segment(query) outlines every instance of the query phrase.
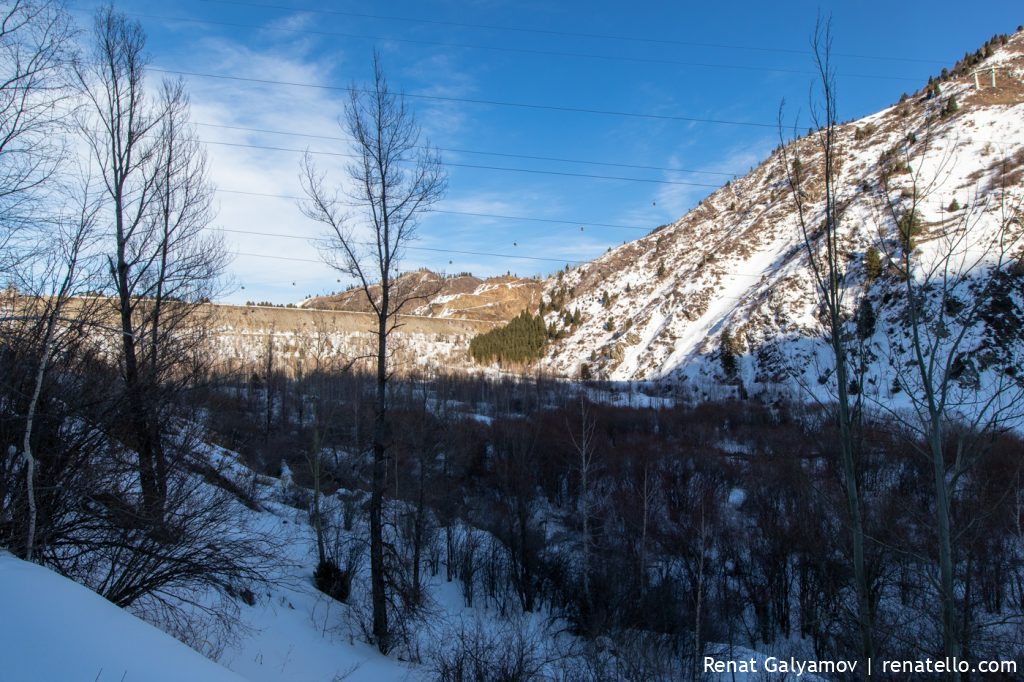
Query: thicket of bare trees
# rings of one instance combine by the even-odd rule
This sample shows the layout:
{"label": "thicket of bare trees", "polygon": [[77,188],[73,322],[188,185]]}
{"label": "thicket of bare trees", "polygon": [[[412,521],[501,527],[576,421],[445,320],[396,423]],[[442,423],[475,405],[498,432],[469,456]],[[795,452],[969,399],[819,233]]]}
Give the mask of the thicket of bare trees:
{"label": "thicket of bare trees", "polygon": [[[386,548],[396,577],[389,595],[396,607],[412,597],[418,580],[434,577],[458,582],[466,603],[512,617],[522,613],[554,615],[574,632],[605,679],[673,679],[698,673],[691,666],[700,654],[726,656],[729,647],[776,651],[782,641],[792,648],[778,653],[827,659],[860,657],[862,639],[856,616],[855,576],[851,565],[842,463],[835,445],[840,433],[831,411],[806,405],[717,403],[661,410],[627,409],[584,403],[555,385],[546,388],[450,378],[394,380],[391,397],[395,461],[384,511]],[[873,501],[865,517],[870,541],[866,554],[878,657],[917,659],[942,654],[928,626],[935,607],[933,534],[923,523],[934,513],[928,465],[908,444],[908,433],[891,419],[865,416],[859,469],[862,491]],[[1012,616],[1024,576],[1024,563],[1018,549],[1021,484],[1015,454],[1022,441],[1002,433],[959,490],[955,516],[971,523],[960,527],[958,581],[964,591],[961,609],[1008,626],[972,638],[972,658],[1022,649],[1022,633]],[[318,522],[339,531],[353,553],[339,556],[356,577],[367,560],[369,530],[358,504],[367,502],[373,474],[365,443],[349,428],[331,430],[321,443],[326,455],[312,472],[302,451],[288,462],[297,484],[310,486],[315,475],[322,490]],[[344,415],[357,394],[373,395],[374,376],[354,372],[324,379]],[[453,405],[504,405],[486,421],[435,408],[440,395]],[[395,622],[393,646],[405,657],[420,651],[407,623]],[[585,424],[591,461],[584,486],[579,445]],[[302,444],[315,427],[310,419],[294,440]],[[261,421],[259,405],[238,418]],[[284,381],[284,395],[294,395],[293,379]],[[364,423],[372,424],[372,409],[363,412]],[[459,660],[454,651],[437,664]],[[580,666],[577,658],[556,665]],[[280,440],[267,456],[282,452]],[[292,408],[291,430],[299,426]]]}
{"label": "thicket of bare trees", "polygon": [[[941,102],[920,117],[904,118],[901,140],[881,156],[876,176],[858,185],[876,205],[875,237],[863,258],[864,268],[851,267],[852,229],[844,214],[854,195],[842,196],[840,170],[844,153],[836,120],[836,80],[831,65],[831,25],[819,21],[812,45],[819,74],[820,102],[812,102],[813,129],[807,141],[782,145],[780,154],[821,304],[823,326],[834,363],[826,386],[832,391],[854,571],[863,657],[872,657],[877,635],[894,626],[879,615],[886,595],[879,584],[897,546],[882,542],[892,510],[865,507],[883,482],[872,478],[864,449],[865,417],[869,409],[885,414],[884,421],[920,458],[920,481],[928,491],[922,523],[931,530],[933,543],[921,549],[930,562],[921,565],[922,594],[931,594],[938,608],[924,607],[946,659],[975,656],[1007,622],[1005,614],[977,608],[969,594],[980,570],[972,547],[989,511],[976,505],[978,488],[996,484],[983,473],[1007,436],[1024,419],[1024,385],[1018,376],[1021,232],[1021,199],[1006,171],[998,169],[987,190],[962,207],[942,193],[961,152],[960,142],[945,135],[936,143],[950,111]],[[884,361],[893,377],[889,400],[866,397],[866,377]],[[1019,473],[1015,470],[1003,482],[1002,495],[1019,495]],[[926,224],[925,202],[944,207],[939,221]],[[885,297],[875,296],[880,281],[888,286]],[[1022,623],[1012,618],[1014,631]],[[1010,158],[1001,167],[1014,166]]]}
{"label": "thicket of bare trees", "polygon": [[[900,280],[904,305],[900,316],[906,333],[887,336],[882,353],[886,358],[909,357],[911,361],[894,363],[895,381],[911,407],[906,411],[889,410],[893,418],[910,434],[916,451],[927,464],[933,503],[932,517],[940,628],[944,655],[950,658],[973,655],[976,647],[1002,625],[1002,618],[974,611],[961,595],[971,584],[979,567],[970,545],[974,526],[985,523],[986,509],[965,510],[978,485],[995,486],[1007,495],[1018,495],[1019,467],[1000,483],[983,479],[986,460],[995,456],[1002,438],[1024,422],[1024,382],[1019,375],[1019,302],[1024,290],[1018,270],[1024,244],[1022,197],[1001,169],[987,195],[976,194],[969,206],[950,211],[937,223],[924,226],[924,202],[943,202],[943,181],[960,153],[957,145],[937,145],[933,128],[907,134],[897,154],[907,172],[893,175],[884,168],[879,181],[879,243],[888,265]],[[927,228],[929,246],[920,246],[917,239]]]}
{"label": "thicket of bare trees", "polygon": [[1,254],[6,282],[0,331],[0,431],[5,449],[0,470],[0,542],[27,559],[38,561],[84,583],[120,605],[132,607],[171,625],[211,605],[204,592],[226,593],[262,576],[268,554],[258,535],[240,536],[233,530],[240,521],[236,496],[202,481],[211,476],[195,412],[188,398],[207,378],[206,323],[197,306],[214,292],[226,258],[219,241],[208,236],[212,190],[205,172],[205,156],[189,123],[188,98],[181,82],[167,82],[157,89],[145,82],[145,37],[140,26],[107,6],[96,12],[89,55],[79,62],[73,51],[72,24],[59,2],[18,2],[5,11],[0,59],[6,82],[0,119],[6,145],[0,153],[5,234]]}

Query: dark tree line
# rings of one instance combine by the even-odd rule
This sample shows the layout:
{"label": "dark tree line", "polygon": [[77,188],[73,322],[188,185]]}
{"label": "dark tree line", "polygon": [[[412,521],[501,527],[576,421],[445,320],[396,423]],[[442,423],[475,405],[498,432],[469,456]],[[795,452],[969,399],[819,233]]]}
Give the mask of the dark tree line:
{"label": "dark tree line", "polygon": [[[828,410],[804,405],[722,402],[655,410],[580,403],[571,385],[552,381],[490,381],[468,378],[403,376],[392,381],[393,464],[386,473],[385,540],[394,646],[407,655],[403,634],[430,611],[426,580],[458,582],[467,605],[492,607],[509,618],[523,612],[551,615],[568,624],[596,661],[611,641],[619,658],[604,661],[600,679],[644,679],[661,661],[679,675],[703,655],[726,656],[724,646],[771,650],[785,642],[800,642],[799,654],[827,659],[858,658],[862,649],[839,432]],[[934,573],[935,549],[928,523],[934,503],[927,485],[930,464],[916,453],[921,437],[883,415],[864,415],[857,487],[863,497],[864,573],[877,657],[905,660],[939,656],[943,649]],[[1020,439],[1006,433],[992,441],[987,455],[953,501],[952,515],[961,531],[953,559],[954,578],[962,591],[964,646],[973,660],[1024,650],[1018,612],[1024,600],[1024,557],[1020,551],[1021,501]],[[341,501],[369,489],[373,376],[356,371],[282,378],[271,448],[252,437],[243,449],[256,469],[276,474],[284,459],[299,485],[314,488],[314,471],[296,454],[313,434],[313,422],[299,422],[297,404],[315,393],[321,410],[328,399],[338,420],[318,444],[326,453],[315,483],[324,499]],[[244,424],[262,419],[261,391],[241,378],[214,394],[220,414],[211,425],[213,437],[250,432]],[[328,555],[351,575],[365,559],[359,511],[323,520],[349,542],[328,547]]]}
{"label": "dark tree line", "polygon": [[504,326],[478,335],[470,341],[470,353],[473,360],[479,363],[521,364],[542,358],[548,341],[548,329],[541,315],[534,316],[527,311],[523,311]]}

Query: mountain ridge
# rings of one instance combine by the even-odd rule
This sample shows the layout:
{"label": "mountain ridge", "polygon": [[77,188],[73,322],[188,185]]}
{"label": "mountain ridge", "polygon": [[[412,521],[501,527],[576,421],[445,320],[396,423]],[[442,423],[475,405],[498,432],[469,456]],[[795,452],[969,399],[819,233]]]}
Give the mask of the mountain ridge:
{"label": "mountain ridge", "polygon": [[[817,298],[779,147],[747,175],[728,182],[675,222],[546,281],[545,302],[562,301],[560,308],[581,310],[582,323],[562,328],[541,364],[559,374],[615,380],[672,380],[735,384],[717,367],[723,332],[730,331],[731,342],[742,356],[739,384],[774,385],[793,370],[771,357],[787,358],[804,367],[816,354],[801,346],[821,333],[815,315]],[[978,230],[993,229],[989,208],[1001,191],[1019,202],[1024,161],[1024,33],[1019,32],[966,58],[945,76],[875,114],[836,126],[840,147],[838,179],[844,218],[841,232],[851,271],[850,291],[864,290],[863,265],[864,253],[894,230],[892,217],[884,215],[886,199],[878,177],[885,172],[894,187],[924,178],[931,183],[929,200],[919,207],[923,226],[919,247],[928,252],[942,231],[931,227],[949,223],[953,199],[977,212]],[[785,144],[789,157],[800,159],[810,176],[801,189],[817,215],[824,195],[821,178],[814,176],[819,150],[814,132]],[[972,75],[979,69],[996,71],[996,89],[981,78],[977,89]],[[918,168],[901,167],[904,147]],[[559,326],[558,310],[545,316],[547,324]]]}

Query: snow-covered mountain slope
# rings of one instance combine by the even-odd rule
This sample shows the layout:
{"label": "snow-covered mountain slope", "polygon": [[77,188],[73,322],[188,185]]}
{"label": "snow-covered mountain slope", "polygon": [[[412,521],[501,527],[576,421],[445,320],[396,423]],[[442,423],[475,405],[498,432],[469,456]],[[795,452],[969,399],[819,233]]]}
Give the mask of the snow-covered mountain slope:
{"label": "snow-covered mountain slope", "polygon": [[[748,175],[725,184],[682,218],[578,268],[566,271],[546,283],[545,301],[557,305],[544,319],[563,331],[542,362],[558,374],[622,380],[687,379],[696,384],[737,383],[756,390],[780,383],[798,373],[819,377],[824,359],[817,291],[785,166],[799,159],[810,230],[823,223],[824,197],[820,136],[811,133],[777,150]],[[1024,33],[1018,32],[957,66],[950,75],[872,116],[838,126],[837,187],[841,247],[847,260],[847,306],[854,306],[865,291],[879,307],[880,322],[899,324],[897,307],[886,308],[901,285],[888,260],[899,247],[897,219],[912,208],[915,213],[915,257],[924,271],[950,249],[950,233],[961,234],[957,269],[979,256],[990,265],[999,257],[992,240],[1002,233],[1012,251],[1001,255],[1010,272],[1019,272],[1020,203],[1024,188]],[[739,359],[737,376],[727,383],[718,359],[725,331]],[[880,249],[884,273],[869,285],[864,258],[870,248]],[[565,311],[580,311],[581,323],[565,326]],[[1020,291],[1010,295],[1011,308],[1021,309]]]}

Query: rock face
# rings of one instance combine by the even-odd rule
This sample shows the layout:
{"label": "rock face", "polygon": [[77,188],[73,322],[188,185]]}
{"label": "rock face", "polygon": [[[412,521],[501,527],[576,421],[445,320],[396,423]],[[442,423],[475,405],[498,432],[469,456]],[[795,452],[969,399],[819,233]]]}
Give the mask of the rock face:
{"label": "rock face", "polygon": [[[813,383],[829,373],[818,313],[818,295],[780,148],[745,177],[727,183],[679,220],[544,283],[545,321],[561,330],[542,364],[564,376],[586,375],[615,380],[659,380],[764,388],[794,377]],[[991,42],[955,67],[952,73],[875,115],[838,126],[837,198],[840,211],[840,246],[846,258],[845,301],[853,328],[859,300],[870,299],[878,318],[879,336],[866,341],[891,364],[903,362],[897,340],[906,320],[900,280],[892,263],[899,249],[900,219],[911,211],[916,217],[912,230],[921,281],[940,266],[960,274],[971,265],[982,278],[997,264],[1006,273],[997,302],[980,300],[981,288],[966,280],[956,293],[963,304],[999,308],[986,319],[987,328],[971,330],[971,351],[983,352],[986,343],[1006,348],[1021,325],[1021,201],[1024,194],[1024,32]],[[789,143],[784,151],[791,164],[799,157],[810,226],[823,224],[824,187],[819,139],[813,134]],[[730,351],[737,353],[737,372],[727,378],[720,361],[723,332],[728,331]],[[877,277],[867,275],[864,259],[870,248],[880,252],[882,271]],[[892,382],[879,370],[874,390],[885,394]],[[565,326],[565,310],[581,312],[579,324]],[[991,87],[991,70],[996,69],[996,88]],[[977,89],[973,73],[981,72]]]}
{"label": "rock face", "polygon": [[[252,306],[213,305],[206,311],[211,329],[211,351],[216,361],[227,369],[261,371],[269,352],[273,355],[273,362],[278,368],[291,373],[338,369],[358,358],[356,366],[371,371],[376,344],[376,317],[364,312]],[[423,316],[402,315],[399,320],[400,325],[392,334],[390,357],[393,370],[399,374],[444,372],[469,367],[469,342],[475,335],[491,330],[498,323],[458,319],[439,319]]]}
{"label": "rock face", "polygon": [[[535,311],[540,301],[542,284],[539,280],[522,278],[509,275],[483,279],[467,274],[444,276],[428,270],[418,270],[403,275],[394,282],[396,290],[413,298],[404,312],[417,316],[497,322],[507,322],[524,310]],[[361,312],[370,312],[371,308],[362,289],[351,289],[339,294],[309,299],[303,302],[302,307],[307,308]],[[379,285],[371,288],[371,295],[379,295]]]}

